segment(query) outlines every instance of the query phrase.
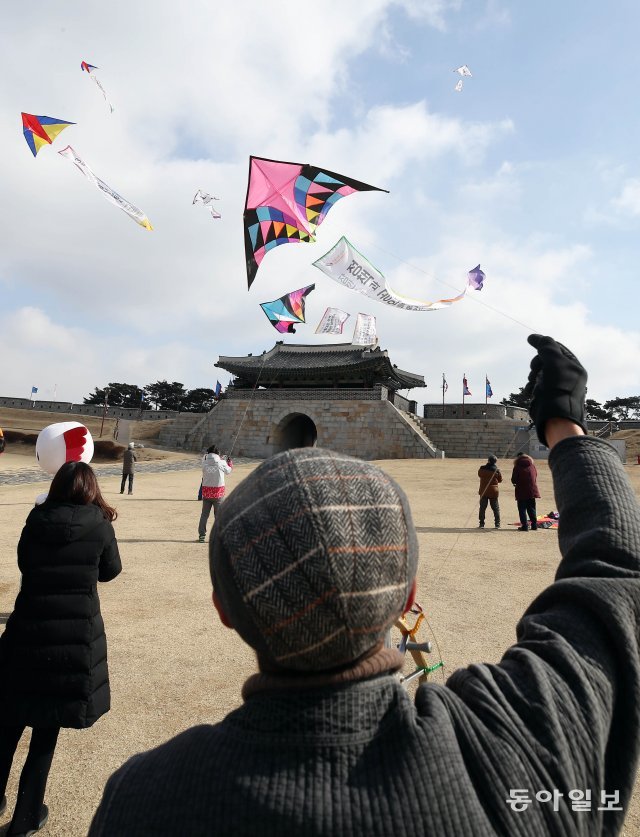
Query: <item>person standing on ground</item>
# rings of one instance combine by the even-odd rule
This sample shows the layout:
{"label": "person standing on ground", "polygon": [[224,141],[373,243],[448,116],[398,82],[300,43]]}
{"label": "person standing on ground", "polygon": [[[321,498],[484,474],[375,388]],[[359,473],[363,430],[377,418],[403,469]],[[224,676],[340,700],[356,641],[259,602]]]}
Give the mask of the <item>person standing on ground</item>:
{"label": "person standing on ground", "polygon": [[201,544],[205,542],[207,522],[212,508],[215,516],[225,493],[225,474],[232,472],[233,464],[230,458],[222,459],[218,447],[212,444],[207,450],[202,462],[202,481],[201,492],[202,508],[198,530],[198,539]]}
{"label": "person standing on ground", "polygon": [[[223,622],[256,650],[259,671],[243,684],[243,704],[220,720],[217,701],[209,701],[216,722],[195,726],[147,753],[135,755],[109,779],[89,837],[138,837],[142,835],[221,835],[275,837],[434,835],[441,837],[612,837],[620,833],[631,800],[640,752],[640,512],[634,491],[615,450],[604,441],[585,435],[586,371],[571,352],[551,338],[532,334],[528,341],[537,350],[525,390],[539,438],[550,450],[549,462],[560,518],[558,537],[560,559],[555,579],[531,602],[515,627],[516,640],[498,663],[473,663],[452,673],[444,685],[433,681],[419,686],[413,699],[392,674],[404,663],[399,650],[383,647],[385,633],[413,598],[418,560],[418,541],[406,497],[393,480],[371,464],[322,449],[292,449],[260,464],[222,504],[208,549],[215,604]],[[211,685],[204,682],[201,693],[208,699]]]}
{"label": "person standing on ground", "polygon": [[537,470],[532,458],[520,451],[516,456],[512,473],[511,481],[515,488],[515,494],[521,525],[517,531],[528,531],[527,514],[531,524],[531,530],[537,530],[536,498],[541,498],[537,483]]}
{"label": "person standing on ground", "polygon": [[490,504],[494,517],[495,528],[500,528],[499,485],[502,481],[502,476],[500,471],[497,467],[497,459],[495,455],[490,455],[486,464],[479,468],[478,473],[480,480],[479,493],[480,497],[479,506],[479,528],[484,528],[487,505]]}
{"label": "person standing on ground", "polygon": [[30,512],[18,544],[18,565],[22,574],[21,588],[0,640],[0,817],[6,808],[5,791],[16,747],[26,727],[32,727],[30,749],[21,774],[17,800],[7,837],[34,833],[45,824],[49,812],[44,802],[45,788],[60,728],[86,729],[111,708],[106,640],[96,583],[111,581],[122,569],[113,525],[117,513],[103,500],[94,471],[83,462],[67,462],[55,474],[46,500]]}
{"label": "person standing on ground", "polygon": [[135,470],[135,464],[137,459],[134,453],[134,443],[130,442],[123,456],[123,468],[120,494],[124,494],[125,484],[128,477],[128,493],[130,496],[133,492],[132,489]]}
{"label": "person standing on ground", "polygon": [[2,428],[0,428],[0,453],[3,453],[5,449],[5,440]]}

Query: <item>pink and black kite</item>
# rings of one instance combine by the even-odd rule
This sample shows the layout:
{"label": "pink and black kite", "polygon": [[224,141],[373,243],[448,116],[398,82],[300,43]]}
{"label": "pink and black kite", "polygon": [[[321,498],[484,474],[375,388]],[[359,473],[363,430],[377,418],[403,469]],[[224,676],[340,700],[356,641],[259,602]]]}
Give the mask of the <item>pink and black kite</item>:
{"label": "pink and black kite", "polygon": [[285,162],[251,156],[247,194],[244,215],[245,245],[248,285],[251,286],[265,253],[278,245],[296,242],[315,242],[315,230],[321,224],[330,208],[341,198],[360,191],[387,191],[311,165]]}

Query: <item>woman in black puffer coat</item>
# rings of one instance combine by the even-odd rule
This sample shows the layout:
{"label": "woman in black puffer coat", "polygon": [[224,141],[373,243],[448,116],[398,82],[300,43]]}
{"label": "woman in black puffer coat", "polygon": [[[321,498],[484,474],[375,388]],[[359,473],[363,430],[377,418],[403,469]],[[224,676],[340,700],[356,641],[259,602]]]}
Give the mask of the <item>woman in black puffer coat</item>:
{"label": "woman in black puffer coat", "polygon": [[112,522],[117,514],[103,499],[92,467],[82,462],[68,462],[54,475],[46,502],[30,511],[18,545],[18,565],[22,574],[22,586],[0,642],[0,815],[6,806],[5,790],[15,750],[25,727],[33,727],[29,753],[21,775],[16,807],[7,837],[32,833],[44,825],[48,812],[43,802],[46,783],[60,728],[87,728],[110,709],[106,640],[96,583],[110,581],[121,572],[121,563]]}

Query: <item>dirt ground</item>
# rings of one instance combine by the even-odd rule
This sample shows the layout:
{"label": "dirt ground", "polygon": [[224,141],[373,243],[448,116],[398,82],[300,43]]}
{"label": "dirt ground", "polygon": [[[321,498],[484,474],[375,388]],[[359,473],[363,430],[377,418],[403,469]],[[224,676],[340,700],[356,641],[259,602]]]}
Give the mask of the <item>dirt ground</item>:
{"label": "dirt ground", "polygon": [[[119,477],[103,478],[102,485],[107,499],[119,509],[116,527],[124,569],[116,580],[99,588],[107,633],[113,709],[88,731],[62,730],[47,790],[50,819],[42,833],[54,837],[77,837],[85,834],[107,778],[130,755],[158,744],[194,723],[215,723],[239,704],[242,681],[256,669],[253,654],[234,633],[221,626],[211,605],[206,546],[197,543],[199,471],[195,470],[136,475],[133,497],[119,496]],[[475,661],[497,661],[515,638],[515,623],[535,595],[552,580],[558,563],[557,533],[551,530],[522,533],[507,524],[518,519],[510,487],[501,494],[503,529],[492,529],[477,530],[477,460],[401,460],[378,463],[407,490],[420,540],[419,600],[427,612],[434,639],[446,666],[446,673]],[[42,485],[0,486],[0,631],[12,607],[21,580],[15,562],[16,544],[25,518]],[[549,470],[544,462],[539,465],[541,495],[538,510],[545,513],[555,508]],[[22,741],[7,791],[9,806],[2,825],[9,821],[15,798],[19,770],[25,756],[27,741]],[[623,835],[640,835],[640,794],[636,788]],[[239,465],[226,482],[231,490],[252,468]],[[626,467],[636,490],[640,494],[640,466]],[[0,471],[10,469],[9,458],[0,457]]]}

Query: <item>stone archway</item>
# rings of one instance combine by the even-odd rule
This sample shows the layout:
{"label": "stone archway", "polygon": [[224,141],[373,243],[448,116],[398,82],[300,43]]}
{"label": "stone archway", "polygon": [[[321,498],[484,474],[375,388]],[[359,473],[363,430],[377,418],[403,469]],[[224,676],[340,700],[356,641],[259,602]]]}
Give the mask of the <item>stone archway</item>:
{"label": "stone archway", "polygon": [[317,431],[316,424],[308,415],[298,412],[288,414],[281,419],[276,427],[273,438],[273,453],[279,453],[294,448],[313,447],[317,439]]}

